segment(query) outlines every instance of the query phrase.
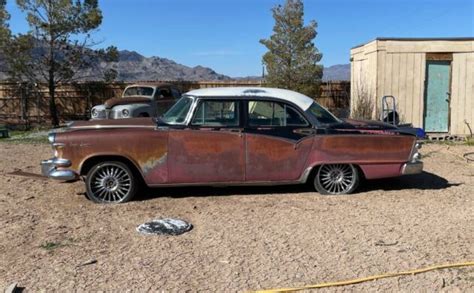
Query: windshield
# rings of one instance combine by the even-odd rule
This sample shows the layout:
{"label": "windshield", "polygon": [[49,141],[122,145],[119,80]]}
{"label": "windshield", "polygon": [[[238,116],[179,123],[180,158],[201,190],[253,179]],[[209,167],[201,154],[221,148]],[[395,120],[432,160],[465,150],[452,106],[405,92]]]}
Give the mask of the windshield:
{"label": "windshield", "polygon": [[168,124],[184,124],[185,122],[186,117],[193,102],[193,101],[194,100],[189,97],[181,97],[161,118],[162,121]]}
{"label": "windshield", "polygon": [[324,124],[338,123],[342,122],[331,113],[323,107],[316,103],[313,103],[307,111],[308,112],[312,114],[318,121],[319,123]]}
{"label": "windshield", "polygon": [[124,97],[133,96],[153,96],[154,89],[151,87],[131,87],[127,88],[123,95]]}

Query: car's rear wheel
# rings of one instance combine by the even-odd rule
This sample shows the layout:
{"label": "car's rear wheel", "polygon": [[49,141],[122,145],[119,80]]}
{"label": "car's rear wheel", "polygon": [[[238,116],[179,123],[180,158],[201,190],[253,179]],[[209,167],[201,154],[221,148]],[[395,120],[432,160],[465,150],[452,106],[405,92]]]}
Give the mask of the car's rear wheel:
{"label": "car's rear wheel", "polygon": [[358,186],[360,180],[359,173],[357,169],[354,165],[350,164],[327,164],[319,167],[316,174],[314,178],[314,186],[320,194],[329,195],[334,195],[349,194],[353,192]]}
{"label": "car's rear wheel", "polygon": [[123,203],[132,199],[135,195],[137,191],[137,183],[133,173],[127,165],[121,162],[115,161],[108,162],[101,162],[92,167],[88,173],[85,181],[88,198],[97,203]]}

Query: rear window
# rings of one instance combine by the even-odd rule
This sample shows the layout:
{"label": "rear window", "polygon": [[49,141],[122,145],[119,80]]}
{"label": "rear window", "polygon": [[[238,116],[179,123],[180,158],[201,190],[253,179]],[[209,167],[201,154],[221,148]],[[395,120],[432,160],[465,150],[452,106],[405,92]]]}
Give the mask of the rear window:
{"label": "rear window", "polygon": [[248,119],[250,127],[251,126],[307,126],[308,123],[304,117],[300,113],[290,106],[286,104],[276,102],[268,101],[248,101]]}
{"label": "rear window", "polygon": [[124,97],[129,96],[152,96],[154,91],[155,90],[151,87],[131,87],[127,89],[126,90],[123,95]]}
{"label": "rear window", "polygon": [[314,116],[315,116],[318,121],[319,122],[323,124],[339,123],[342,122],[331,113],[323,107],[316,103],[313,103],[307,111],[308,112],[309,112]]}

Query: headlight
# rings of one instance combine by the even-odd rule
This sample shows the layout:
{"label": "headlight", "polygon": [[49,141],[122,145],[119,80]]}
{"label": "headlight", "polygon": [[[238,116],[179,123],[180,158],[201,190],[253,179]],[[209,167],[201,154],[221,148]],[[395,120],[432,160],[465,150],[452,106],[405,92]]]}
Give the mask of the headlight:
{"label": "headlight", "polygon": [[98,112],[94,107],[91,112],[92,116],[93,117],[97,117],[98,116]]}
{"label": "headlight", "polygon": [[128,117],[130,113],[128,109],[123,109],[122,112],[122,116],[124,117]]}
{"label": "headlight", "polygon": [[48,140],[52,145],[55,141],[56,134],[54,133],[49,133],[48,136]]}

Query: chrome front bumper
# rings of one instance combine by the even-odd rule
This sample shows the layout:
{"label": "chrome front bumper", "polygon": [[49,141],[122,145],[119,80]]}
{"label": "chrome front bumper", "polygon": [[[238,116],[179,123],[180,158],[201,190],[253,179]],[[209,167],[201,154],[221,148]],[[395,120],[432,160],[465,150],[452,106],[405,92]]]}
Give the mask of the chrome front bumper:
{"label": "chrome front bumper", "polygon": [[62,168],[66,168],[72,165],[69,160],[58,158],[53,158],[48,160],[43,160],[41,163],[42,175],[53,179],[65,181],[71,181],[78,180],[80,176],[75,172],[71,170],[63,169],[57,169],[58,167]]}
{"label": "chrome front bumper", "polygon": [[409,175],[422,173],[423,169],[423,162],[419,161],[414,161],[416,162],[409,162],[404,164],[401,169],[401,174],[404,175]]}

